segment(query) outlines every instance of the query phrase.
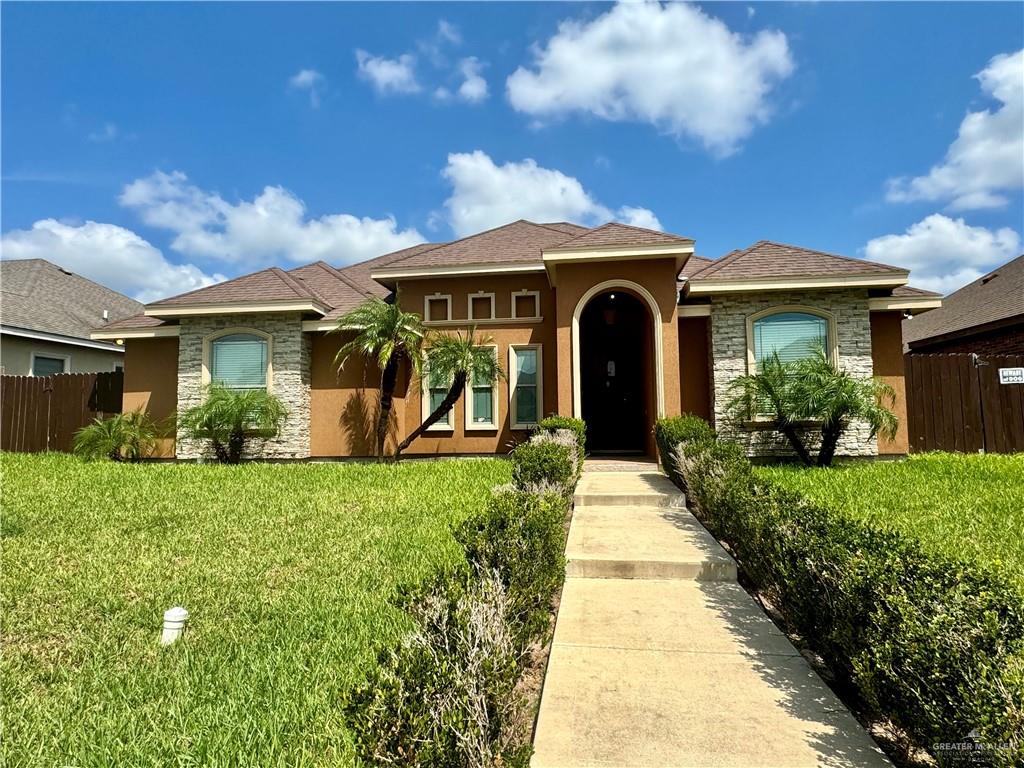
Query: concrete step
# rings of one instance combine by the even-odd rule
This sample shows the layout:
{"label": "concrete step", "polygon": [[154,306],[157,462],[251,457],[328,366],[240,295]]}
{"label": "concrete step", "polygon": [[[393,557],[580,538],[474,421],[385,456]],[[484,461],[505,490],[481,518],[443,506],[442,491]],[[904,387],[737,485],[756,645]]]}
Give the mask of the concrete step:
{"label": "concrete step", "polygon": [[585,472],[577,486],[574,501],[576,506],[685,507],[685,496],[665,476],[658,472]]}
{"label": "concrete step", "polygon": [[567,577],[627,579],[678,579],[708,581],[735,581],[737,577],[736,563],[698,521],[686,509],[652,506],[584,506],[575,508],[566,547]]}

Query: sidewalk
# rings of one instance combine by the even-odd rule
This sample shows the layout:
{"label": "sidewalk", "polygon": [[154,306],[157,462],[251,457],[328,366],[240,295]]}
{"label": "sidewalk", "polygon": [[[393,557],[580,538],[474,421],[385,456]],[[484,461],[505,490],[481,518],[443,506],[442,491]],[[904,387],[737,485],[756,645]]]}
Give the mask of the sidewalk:
{"label": "sidewalk", "polygon": [[744,768],[759,766],[888,766],[888,761],[851,715],[736,580],[735,562],[683,506],[682,494],[661,474],[649,471],[587,472],[580,481],[567,547],[567,573],[537,723],[532,768],[575,768],[579,766],[734,766]]}

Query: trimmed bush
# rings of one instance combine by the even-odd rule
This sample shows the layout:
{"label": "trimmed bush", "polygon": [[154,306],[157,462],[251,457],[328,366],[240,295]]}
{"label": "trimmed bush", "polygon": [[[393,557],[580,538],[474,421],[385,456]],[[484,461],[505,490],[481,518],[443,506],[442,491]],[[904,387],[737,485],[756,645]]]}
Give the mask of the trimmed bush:
{"label": "trimmed bush", "polygon": [[705,420],[691,414],[685,414],[680,416],[660,419],[655,423],[654,432],[660,460],[667,473],[679,484],[681,480],[675,466],[675,451],[681,443],[699,439],[709,439],[715,437],[715,431]]}
{"label": "trimmed bush", "polygon": [[988,756],[996,765],[1019,765],[1024,758],[1024,596],[998,575],[971,564],[925,552],[915,540],[891,531],[875,528],[755,476],[741,449],[706,436],[682,442],[677,451],[677,466],[696,512],[717,537],[728,542],[749,578],[841,678],[855,686],[873,715],[890,719],[922,747],[962,741],[976,728],[983,742],[1008,746]]}
{"label": "trimmed bush", "polygon": [[513,466],[513,481],[518,488],[523,489],[551,484],[567,488],[574,484],[576,471],[574,464],[574,457],[570,448],[541,436],[537,435],[528,442],[519,445],[510,453]]}
{"label": "trimmed bush", "polygon": [[581,419],[555,415],[550,415],[537,424],[537,432],[554,432],[558,430],[568,430],[573,433],[578,449],[579,465],[582,467],[586,452],[586,423]]}

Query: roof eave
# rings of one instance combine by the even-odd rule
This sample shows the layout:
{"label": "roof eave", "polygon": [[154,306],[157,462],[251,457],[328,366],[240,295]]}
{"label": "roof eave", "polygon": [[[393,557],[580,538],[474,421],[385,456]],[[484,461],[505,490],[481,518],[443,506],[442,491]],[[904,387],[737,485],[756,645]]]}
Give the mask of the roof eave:
{"label": "roof eave", "polygon": [[142,339],[176,337],[180,336],[180,326],[173,325],[164,327],[156,327],[116,330],[103,330],[91,332],[90,337],[97,340],[110,340],[118,342],[128,339]]}
{"label": "roof eave", "polygon": [[215,315],[280,312],[315,312],[322,315],[326,314],[332,309],[319,301],[304,299],[259,302],[227,302],[203,304],[185,304],[181,305],[165,304],[147,306],[144,312],[146,316],[162,318]]}
{"label": "roof eave", "polygon": [[867,288],[892,288],[906,285],[910,273],[893,273],[889,274],[807,277],[782,277],[758,279],[724,280],[690,278],[687,282],[689,295],[709,295],[723,293],[804,289],[815,290],[862,287]]}
{"label": "roof eave", "polygon": [[507,263],[484,264],[480,263],[472,264],[408,267],[390,270],[381,270],[371,273],[370,277],[388,288],[393,288],[396,281],[406,279],[426,279],[437,277],[486,274],[509,273],[540,272],[544,271],[544,265],[540,262],[505,262]]}
{"label": "roof eave", "polygon": [[869,311],[902,311],[914,314],[940,308],[942,304],[942,298],[938,296],[931,296],[905,297],[875,297],[869,298]]}

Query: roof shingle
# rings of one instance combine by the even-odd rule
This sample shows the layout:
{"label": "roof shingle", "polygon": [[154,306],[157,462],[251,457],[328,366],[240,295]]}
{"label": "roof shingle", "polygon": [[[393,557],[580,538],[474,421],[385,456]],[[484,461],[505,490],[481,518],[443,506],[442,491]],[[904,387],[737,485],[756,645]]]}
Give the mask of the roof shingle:
{"label": "roof shingle", "polygon": [[691,282],[712,279],[725,281],[793,277],[841,276],[885,274],[907,274],[906,270],[878,263],[770,241],[760,241],[745,249],[734,251],[715,261],[690,277]]}
{"label": "roof shingle", "polygon": [[624,246],[636,246],[682,244],[693,243],[690,239],[671,234],[624,224],[617,222],[610,222],[582,233],[572,239],[558,245],[558,249],[579,249]]}
{"label": "roof shingle", "polygon": [[279,301],[299,299],[307,299],[325,304],[330,304],[319,293],[305,282],[297,279],[278,267],[271,267],[266,269],[152,303],[148,306],[209,305],[242,302]]}

